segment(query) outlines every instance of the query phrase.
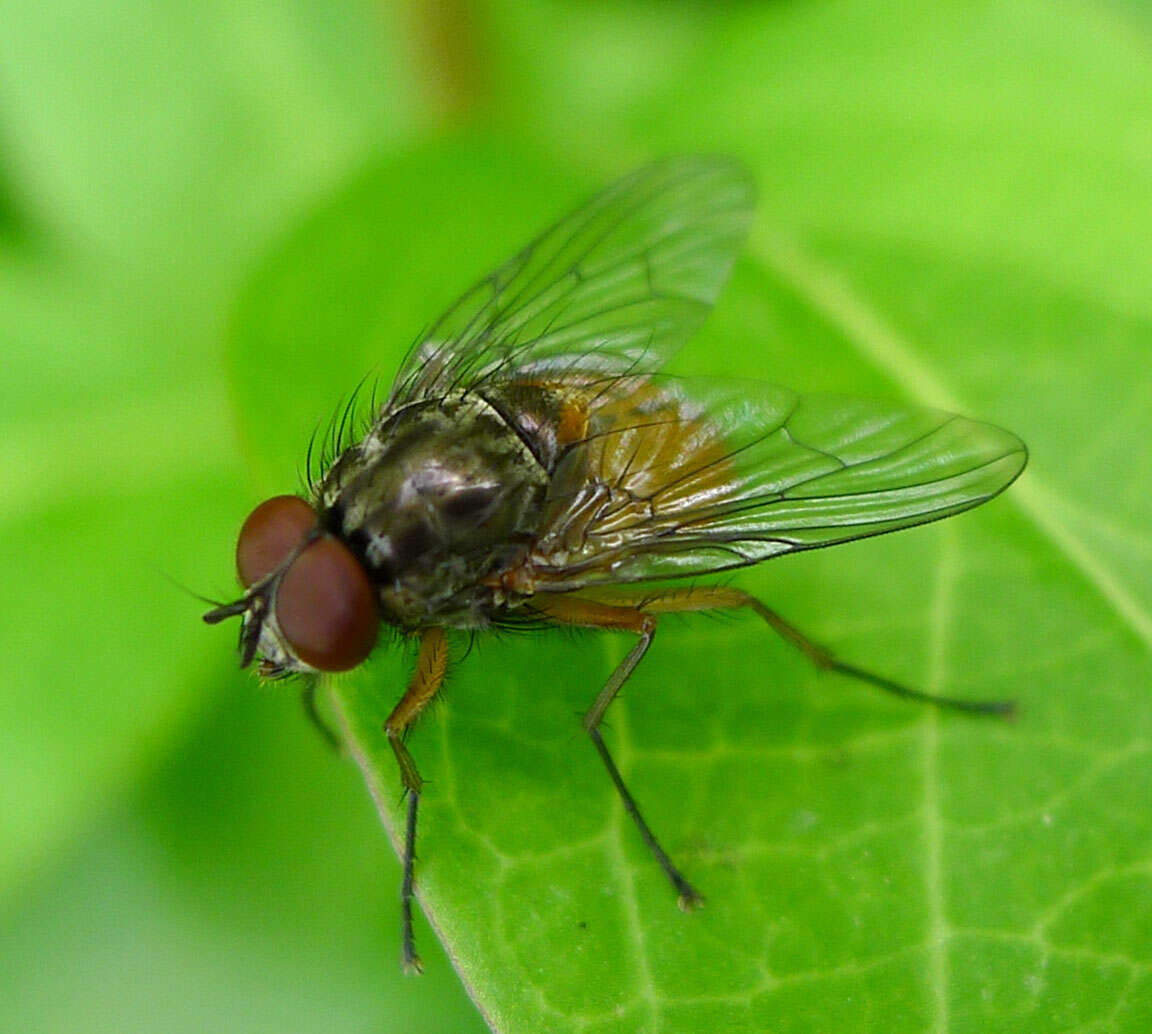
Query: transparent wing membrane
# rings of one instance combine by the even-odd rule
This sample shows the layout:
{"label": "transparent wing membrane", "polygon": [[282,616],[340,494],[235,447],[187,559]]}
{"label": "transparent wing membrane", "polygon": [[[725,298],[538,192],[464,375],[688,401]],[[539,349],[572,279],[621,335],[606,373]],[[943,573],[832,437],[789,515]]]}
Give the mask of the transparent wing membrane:
{"label": "transparent wing membrane", "polygon": [[752,563],[783,553],[835,544],[933,521],[976,506],[1006,488],[1026,464],[1026,448],[1014,435],[988,424],[947,413],[873,400],[834,396],[803,396],[769,385],[714,385],[693,381],[690,389],[673,379],[623,379],[594,402],[586,438],[570,448],[558,473],[534,564],[559,587],[698,574]]}
{"label": "transparent wing membrane", "polygon": [[691,156],[651,164],[612,184],[561,219],[465,294],[433,325],[399,372],[386,411],[460,391],[516,396],[509,386],[571,392],[586,421],[578,440],[567,443],[553,478],[531,561],[541,589],[557,591],[587,585],[704,573],[926,523],[971,508],[1003,490],[1023,468],[1027,453],[1018,438],[993,426],[942,412],[849,397],[801,396],[773,385],[682,383],[657,371],[708,316],[746,235],[756,197],[752,181],[741,164],[723,157]]}
{"label": "transparent wing membrane", "polygon": [[390,403],[391,407],[526,373],[585,371],[612,373],[655,369],[699,327],[711,309],[747,233],[755,200],[754,186],[744,167],[723,157],[693,156],[648,165],[610,186],[559,221],[460,298],[424,335],[424,344],[411,355],[398,373]]}

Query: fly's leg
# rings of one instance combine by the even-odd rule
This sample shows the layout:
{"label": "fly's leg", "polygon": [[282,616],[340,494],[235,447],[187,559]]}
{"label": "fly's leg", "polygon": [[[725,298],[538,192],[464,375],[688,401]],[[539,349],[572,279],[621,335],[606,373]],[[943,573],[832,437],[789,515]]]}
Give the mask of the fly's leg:
{"label": "fly's leg", "polygon": [[656,617],[634,606],[617,606],[580,598],[560,596],[553,597],[537,596],[532,602],[533,607],[558,624],[631,632],[638,636],[637,642],[613,672],[583,719],[583,725],[599,754],[627,812],[635,823],[643,840],[676,890],[680,908],[686,912],[702,904],[704,899],[682,874],[663,849],[644,818],[603,740],[599,728],[602,718],[621,687],[635,669],[651,645],[657,625]]}
{"label": "fly's leg", "polygon": [[340,742],[336,735],[320,713],[316,703],[316,696],[317,680],[309,677],[304,683],[301,692],[301,701],[308,719],[323,738],[333,750],[339,750]]}
{"label": "fly's leg", "polygon": [[418,661],[408,689],[384,723],[384,730],[398,763],[407,804],[406,822],[402,863],[403,871],[401,894],[402,920],[402,964],[405,972],[421,972],[422,966],[415,949],[412,914],[417,813],[423,781],[403,740],[405,733],[435,695],[443,681],[447,665],[447,640],[441,628],[431,628],[422,633]]}
{"label": "fly's leg", "polygon": [[618,606],[628,604],[647,614],[657,614],[743,608],[751,609],[785,640],[806,655],[817,667],[844,675],[869,684],[901,697],[922,701],[944,708],[971,713],[1014,717],[1016,709],[1013,701],[970,700],[934,695],[915,689],[839,660],[828,650],[814,641],[755,597],[741,590],[725,587],[692,587],[670,590],[659,590],[645,595],[597,594],[597,598]]}

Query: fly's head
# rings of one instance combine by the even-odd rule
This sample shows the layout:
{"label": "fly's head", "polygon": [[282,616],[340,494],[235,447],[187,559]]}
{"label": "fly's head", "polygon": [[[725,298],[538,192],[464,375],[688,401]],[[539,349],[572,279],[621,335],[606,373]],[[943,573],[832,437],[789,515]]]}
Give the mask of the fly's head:
{"label": "fly's head", "polygon": [[361,563],[341,540],[327,531],[313,507],[297,496],[276,496],[259,505],[246,520],[239,535],[236,555],[237,573],[246,590],[240,599],[204,614],[204,620],[211,625],[235,616],[241,617],[240,646],[242,668],[260,656],[259,672],[269,679],[297,673],[336,672],[354,668],[365,660],[376,642],[380,619],[376,593]]}

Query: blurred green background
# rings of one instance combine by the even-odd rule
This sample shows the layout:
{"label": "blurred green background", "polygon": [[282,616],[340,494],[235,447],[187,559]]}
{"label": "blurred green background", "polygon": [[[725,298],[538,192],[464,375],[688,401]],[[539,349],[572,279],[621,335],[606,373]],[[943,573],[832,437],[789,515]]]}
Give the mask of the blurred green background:
{"label": "blurred green background", "polygon": [[[1123,1],[902,4],[857,0],[706,3],[485,0],[426,4],[103,0],[49,5],[0,3],[0,608],[0,1029],[36,1031],[484,1031],[577,1031],[1146,1031],[1152,1021],[1152,719],[1149,654],[1152,643],[1152,375],[1152,17]],[[763,195],[752,241],[715,316],[680,367],[946,406],[1004,423],[1030,443],[1034,462],[1007,497],[957,521],[768,565],[738,579],[850,659],[939,692],[1019,699],[1023,715],[1011,728],[918,709],[816,674],[748,621],[671,623],[611,720],[610,736],[655,827],[710,899],[700,916],[681,917],[618,807],[575,720],[624,646],[610,637],[493,642],[475,649],[411,744],[429,778],[420,885],[460,976],[422,919],[423,980],[398,974],[398,865],[356,767],[325,750],[289,693],[235,671],[233,631],[206,630],[191,590],[228,597],[234,536],[246,511],[268,493],[294,489],[308,434],[369,369],[391,370],[420,328],[469,282],[589,190],[652,156],[702,149],[734,153],[753,169]],[[366,750],[412,659],[397,648],[336,687],[336,702]],[[368,765],[389,824],[398,789],[390,769]]]}

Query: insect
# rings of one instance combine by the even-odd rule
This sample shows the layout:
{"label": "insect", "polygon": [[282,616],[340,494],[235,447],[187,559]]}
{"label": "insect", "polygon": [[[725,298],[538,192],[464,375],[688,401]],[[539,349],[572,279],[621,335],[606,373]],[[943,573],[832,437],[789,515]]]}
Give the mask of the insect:
{"label": "insect", "polygon": [[616,182],[564,217],[461,297],[418,341],[358,439],[323,464],[307,499],[287,494],[262,502],[243,523],[236,550],[243,596],[204,615],[209,624],[239,615],[241,663],[269,678],[348,670],[368,658],[383,622],[419,640],[419,657],[410,684],[384,724],[406,796],[402,894],[402,953],[406,969],[420,968],[411,926],[417,818],[423,782],[405,736],[443,683],[450,632],[505,625],[578,626],[631,633],[636,641],[596,696],[582,723],[636,827],[687,911],[702,898],[665,852],[637,806],[600,733],[601,719],[650,647],[662,614],[747,607],[818,665],[904,695],[971,711],[1008,712],[1010,704],[935,698],[838,660],[759,600],[733,587],[664,582],[738,568],[782,554],[847,542],[948,517],[987,501],[1008,486],[1026,465],[1025,445],[1005,430],[952,414],[878,401],[797,393],[767,384],[681,380],[659,372],[670,355],[701,325],[715,301],[749,228],[756,191],[741,164],[722,157],[690,156],[649,164]]}

